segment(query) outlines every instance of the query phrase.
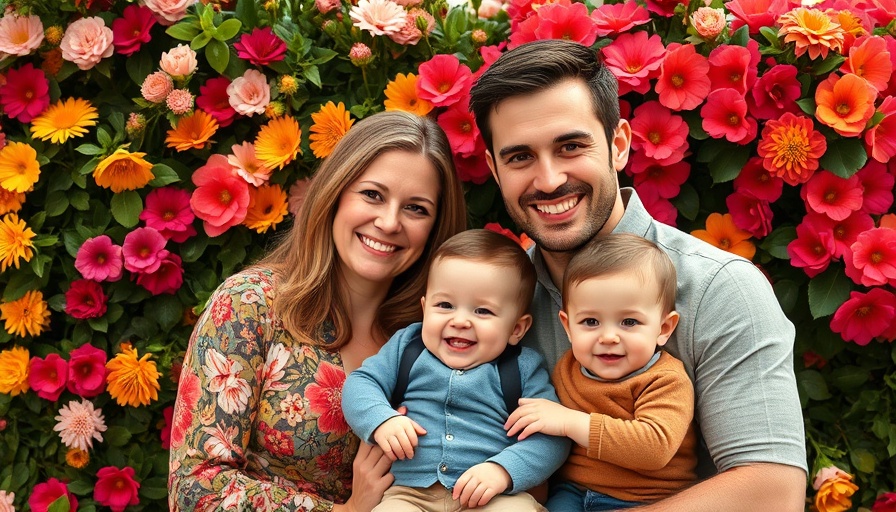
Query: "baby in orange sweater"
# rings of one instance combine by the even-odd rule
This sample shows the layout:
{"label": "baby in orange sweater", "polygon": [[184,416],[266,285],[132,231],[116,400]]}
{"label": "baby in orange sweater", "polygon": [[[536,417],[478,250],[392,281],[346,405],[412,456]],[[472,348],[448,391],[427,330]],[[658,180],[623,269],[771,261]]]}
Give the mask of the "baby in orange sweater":
{"label": "baby in orange sweater", "polygon": [[507,420],[508,435],[518,435],[520,440],[537,432],[568,437],[574,441],[570,456],[555,476],[547,506],[552,512],[616,510],[663,499],[694,483],[696,479],[696,436],[693,422],[694,388],[680,361],[660,348],[671,338],[680,317],[675,310],[676,271],[668,256],[652,242],[631,234],[612,234],[596,238],[571,259],[563,279],[563,306],[559,316],[572,346],[557,364],[552,377],[561,404],[541,399],[520,399],[520,405]]}

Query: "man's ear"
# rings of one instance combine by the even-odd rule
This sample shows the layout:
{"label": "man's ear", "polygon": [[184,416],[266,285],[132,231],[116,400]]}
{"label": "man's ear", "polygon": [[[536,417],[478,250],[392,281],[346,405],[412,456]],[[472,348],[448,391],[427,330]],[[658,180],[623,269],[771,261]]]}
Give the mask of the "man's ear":
{"label": "man's ear", "polygon": [[628,162],[630,146],[632,138],[632,133],[630,124],[624,119],[620,119],[614,134],[611,145],[613,167],[617,171],[622,171]]}
{"label": "man's ear", "polygon": [[569,324],[569,318],[566,312],[560,309],[559,314],[559,318],[562,325],[566,333],[568,338],[571,339]]}
{"label": "man's ear", "polygon": [[525,314],[519,318],[515,324],[508,343],[510,345],[515,345],[519,343],[531,326],[533,320],[531,314]]}
{"label": "man's ear", "polygon": [[486,160],[488,166],[495,180],[500,187],[500,182],[499,177],[497,173],[495,160],[490,150],[487,149],[485,152]]}
{"label": "man's ear", "polygon": [[679,313],[675,311],[672,311],[662,320],[660,333],[657,339],[657,345],[661,346],[665,345],[677,326],[680,319]]}

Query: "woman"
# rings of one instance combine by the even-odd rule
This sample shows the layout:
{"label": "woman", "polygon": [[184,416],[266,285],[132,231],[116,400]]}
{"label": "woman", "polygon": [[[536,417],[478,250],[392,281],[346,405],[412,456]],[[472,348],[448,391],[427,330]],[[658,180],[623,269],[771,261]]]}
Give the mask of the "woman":
{"label": "woman", "polygon": [[427,265],[433,249],[465,226],[466,212],[446,137],[434,121],[402,112],[384,112],[362,120],[346,134],[317,172],[290,233],[275,250],[256,265],[227,279],[212,297],[194,331],[184,363],[173,420],[168,500],[173,510],[245,509],[258,510],[370,511],[391,483],[388,460],[380,450],[359,442],[345,423],[340,406],[342,385],[346,375],[379,349],[395,330],[419,319]]}

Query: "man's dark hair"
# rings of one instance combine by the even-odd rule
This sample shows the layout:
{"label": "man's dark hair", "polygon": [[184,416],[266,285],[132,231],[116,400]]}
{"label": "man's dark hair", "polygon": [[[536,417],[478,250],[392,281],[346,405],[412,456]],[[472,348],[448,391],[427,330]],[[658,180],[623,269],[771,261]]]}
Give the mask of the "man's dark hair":
{"label": "man's dark hair", "polygon": [[597,118],[602,123],[609,145],[619,121],[618,84],[614,75],[602,62],[595,51],[578,43],[565,40],[539,40],[522,45],[502,55],[482,74],[471,90],[470,109],[473,113],[478,127],[488,149],[494,153],[492,134],[489,122],[491,113],[500,102],[510,97],[535,93],[570,79],[582,79],[590,90],[592,98],[592,107]]}

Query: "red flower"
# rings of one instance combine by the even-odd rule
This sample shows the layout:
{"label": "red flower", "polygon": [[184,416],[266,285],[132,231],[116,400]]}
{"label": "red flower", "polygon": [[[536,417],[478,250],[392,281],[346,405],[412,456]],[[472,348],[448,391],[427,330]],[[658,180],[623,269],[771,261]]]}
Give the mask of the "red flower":
{"label": "red flower", "polygon": [[687,147],[688,126],[680,116],[675,115],[667,108],[654,101],[648,101],[635,109],[634,116],[631,121],[632,135],[632,148],[655,160],[664,165],[668,165],[682,160]]}
{"label": "red flower", "polygon": [[785,113],[797,114],[800,110],[796,102],[801,96],[801,85],[797,78],[797,68],[791,65],[782,65],[772,66],[763,76],[758,79],[747,98],[750,103],[750,113],[759,119],[777,119]]}
{"label": "red flower", "polygon": [[472,71],[465,65],[461,64],[456,56],[444,54],[437,54],[428,61],[420,64],[417,83],[416,83],[418,98],[428,101],[435,106],[446,107],[454,104],[467,94],[471,79]]}
{"label": "red flower", "polygon": [[56,401],[59,397],[66,386],[68,374],[68,363],[56,353],[49,353],[46,358],[32,357],[28,370],[28,381],[31,389],[35,391],[40,398],[52,401]]}
{"label": "red flower", "polygon": [[190,198],[190,204],[196,216],[203,220],[204,228],[208,236],[215,237],[221,235],[229,228],[240,224],[246,216],[250,199],[248,183],[233,172],[232,167],[225,156],[220,154],[214,154],[208,160],[206,164],[195,171],[192,176],[192,181],[197,187]]}
{"label": "red flower", "polygon": [[808,212],[806,216],[817,229],[826,231],[833,237],[834,243],[834,249],[833,254],[834,258],[843,258],[846,253],[851,253],[851,246],[857,239],[859,234],[875,227],[873,218],[868,214],[861,211],[857,211],[852,213],[849,217],[843,220],[836,221],[823,214],[812,212]]}
{"label": "red flower", "polygon": [[661,104],[674,110],[690,110],[695,108],[706,98],[710,91],[709,64],[706,58],[697,53],[693,45],[682,45],[678,43],[672,43],[667,47],[668,52],[662,64],[659,79],[656,85],[656,89]]}
{"label": "red flower", "polygon": [[877,497],[876,501],[872,507],[871,512],[896,512],[896,492],[886,492]]}
{"label": "red flower", "polygon": [[744,190],[735,192],[726,198],[726,203],[735,225],[739,228],[750,233],[754,238],[763,238],[771,232],[772,226],[773,213],[770,207],[769,201],[760,199],[752,195],[749,191]]}
{"label": "red flower", "polygon": [[833,238],[830,233],[814,223],[810,217],[805,217],[802,223],[796,227],[797,238],[788,244],[786,249],[791,261],[792,266],[803,269],[809,277],[814,277],[824,271],[832,260],[835,246]]}
{"label": "red flower", "polygon": [[827,361],[823,357],[816,353],[811,351],[808,351],[803,354],[803,363],[805,368],[809,368],[816,367],[820,369],[827,365]]}
{"label": "red flower", "polygon": [[201,392],[201,387],[199,377],[195,374],[191,368],[184,366],[179,381],[177,396],[172,418],[170,440],[172,449],[176,449],[184,443],[186,433],[191,427],[193,419],[193,414],[196,410]]}
{"label": "red flower", "polygon": [[550,3],[539,8],[534,15],[523,21],[511,35],[509,40],[508,49],[512,49],[522,44],[536,40],[555,39],[564,39],[578,42],[586,46],[592,45],[597,37],[597,27],[593,19],[589,16],[587,7],[581,3]]}
{"label": "red flower", "polygon": [[170,448],[171,431],[172,427],[173,410],[173,406],[167,406],[162,410],[164,424],[160,432],[161,447],[165,450],[169,450]]}
{"label": "red flower", "polygon": [[730,31],[733,33],[742,26],[747,25],[750,34],[755,35],[759,33],[760,28],[764,26],[769,27],[775,26],[776,18],[781,14],[789,9],[788,1],[784,0],[732,0],[724,4],[727,9],[736,18],[732,21]]}
{"label": "red flower", "polygon": [[757,157],[751,157],[742,169],[738,176],[733,182],[734,190],[747,193],[758,199],[773,202],[778,200],[782,194],[784,182],[780,177],[774,176],[765,169],[762,164],[762,159]]}
{"label": "red flower", "polygon": [[647,0],[647,9],[652,12],[664,17],[673,17],[675,8],[678,4],[688,7],[689,1],[687,0]]}
{"label": "red flower", "polygon": [[827,148],[825,137],[814,129],[812,121],[806,117],[785,113],[780,119],[768,121],[762,131],[762,136],[757,149],[759,156],[763,158],[763,167],[773,175],[780,177],[788,184],[795,185],[807,182],[819,165],[818,159],[824,154]]}
{"label": "red flower", "polygon": [[478,146],[476,142],[481,139],[479,130],[476,124],[475,119],[469,109],[469,94],[465,96],[438,116],[438,123],[446,133],[453,153],[466,157],[472,155],[480,146],[484,151],[484,146],[481,142]]}
{"label": "red flower", "polygon": [[107,307],[107,299],[100,284],[92,280],[80,279],[72,282],[70,288],[65,294],[65,312],[69,315],[77,319],[82,319],[97,318],[102,316],[106,313]]}
{"label": "red flower", "polygon": [[67,497],[70,511],[77,511],[78,502],[76,498],[68,489],[65,483],[55,478],[50,478],[48,481],[35,485],[28,500],[28,503],[32,512],[47,512],[48,508],[55,500],[62,496]]}
{"label": "red flower", "polygon": [[[458,178],[462,181],[471,182],[475,184],[481,184],[486,182],[491,175],[491,171],[486,160],[483,149],[472,152],[469,156],[465,156],[458,154],[453,154],[453,160],[455,165]],[[484,149],[484,144],[479,138],[478,142]]]}
{"label": "red flower", "polygon": [[[892,70],[896,71],[896,37],[889,36],[884,38],[887,44],[887,50],[890,56]],[[896,80],[892,75],[888,87],[884,90],[880,91],[880,96],[896,96]]]}
{"label": "red flower", "polygon": [[891,160],[896,154],[896,98],[888,95],[877,108],[877,112],[881,113],[885,116],[878,124],[867,131],[864,138],[867,152],[877,161],[885,163]]}
{"label": "red flower", "polygon": [[236,51],[239,58],[247,60],[254,65],[259,66],[268,65],[272,62],[280,61],[284,59],[287,48],[286,44],[279,38],[275,35],[270,27],[254,28],[251,33],[242,35],[239,41],[235,42],[233,46]]}
{"label": "red flower", "polygon": [[730,88],[736,90],[742,97],[752,88],[757,78],[757,67],[760,57],[758,44],[754,39],[749,39],[747,48],[734,45],[722,45],[714,49],[710,54],[708,60],[710,67],[709,76],[712,90],[724,88]]}
{"label": "red flower", "polygon": [[190,207],[190,193],[186,190],[170,186],[154,189],[147,195],[145,209],[138,217],[145,222],[146,226],[157,230],[164,237],[178,243],[182,243],[197,233],[192,224],[195,217]]}
{"label": "red flower", "polygon": [[510,230],[503,227],[498,223],[492,222],[494,223],[487,223],[483,228],[504,235],[518,243],[524,250],[528,250],[535,243],[523,232],[519,237]]}
{"label": "red flower", "polygon": [[0,104],[2,104],[3,110],[9,117],[17,119],[20,123],[29,123],[50,105],[49,86],[46,76],[42,70],[34,68],[32,64],[28,63],[17,69],[9,69],[6,76],[6,81],[0,88]]}
{"label": "red flower", "polygon": [[822,171],[814,174],[800,191],[801,195],[809,210],[824,214],[834,220],[843,220],[862,208],[862,189],[858,176],[854,175],[848,179],[841,178],[828,171]]}
{"label": "red flower", "polygon": [[101,505],[110,507],[113,512],[123,512],[126,507],[139,504],[138,490],[141,485],[134,480],[135,470],[128,466],[121,469],[114,466],[107,466],[98,470],[97,475],[98,479],[94,489],[94,500]]}
{"label": "red flower", "polygon": [[866,286],[876,286],[888,284],[896,287],[896,229],[884,228],[874,228],[859,234],[856,240],[851,247],[851,251],[844,254],[845,270],[847,275],[856,283]]}
{"label": "red flower", "polygon": [[755,139],[758,127],[756,121],[747,115],[747,104],[742,94],[732,88],[725,88],[716,90],[709,94],[706,104],[701,108],[702,127],[713,138],[724,138],[730,142],[743,145]]}
{"label": "red flower", "polygon": [[853,341],[860,345],[867,345],[872,339],[882,335],[886,332],[892,330],[892,320],[896,314],[896,295],[881,288],[873,288],[867,294],[855,291],[851,292],[850,298],[841,305],[834,314],[830,323],[831,330],[840,334],[845,341]]}
{"label": "red flower", "polygon": [[153,272],[139,273],[136,280],[137,284],[149,291],[154,295],[167,294],[174,294],[179,290],[183,282],[183,276],[184,270],[182,266],[182,260],[180,256],[169,252],[163,259],[159,268]]}
{"label": "red flower", "polygon": [[200,93],[195,100],[196,106],[210,115],[217,121],[220,127],[227,127],[232,123],[237,114],[235,110],[230,104],[227,89],[231,82],[229,78],[223,76],[207,80],[199,89]]}
{"label": "red flower", "polygon": [[156,23],[155,16],[149,8],[132,4],[125,8],[121,17],[116,19],[112,22],[113,42],[116,52],[122,55],[129,56],[139,51],[143,43],[149,42],[151,38],[150,30]]}
{"label": "red flower", "polygon": [[87,343],[71,351],[68,367],[68,390],[84,398],[92,398],[102,393],[105,388],[107,371],[105,367],[107,360],[106,352]]}
{"label": "red flower", "polygon": [[646,94],[650,89],[649,80],[657,76],[666,51],[659,35],[648,36],[646,32],[640,32],[622,34],[613,42],[601,50],[605,64],[618,80],[619,89],[618,94],[621,96],[629,92],[634,91],[640,94]]}
{"label": "red flower", "polygon": [[634,2],[623,2],[615,4],[602,4],[591,12],[591,17],[595,22],[597,29],[597,35],[602,37],[613,34],[621,34],[627,32],[633,27],[650,22],[649,12],[643,7]]}
{"label": "red flower", "polygon": [[265,422],[261,421],[258,425],[258,430],[261,435],[261,440],[263,447],[276,457],[286,457],[295,454],[295,447],[291,436],[280,430],[272,428]]}
{"label": "red flower", "polygon": [[660,198],[669,199],[676,197],[679,193],[681,185],[687,181],[690,171],[690,164],[684,160],[671,164],[663,164],[645,156],[639,151],[632,154],[630,161],[630,170],[634,177],[634,186],[639,189],[652,188]]}
{"label": "red flower", "polygon": [[877,161],[871,160],[861,169],[857,173],[863,192],[862,211],[874,215],[886,214],[894,203],[894,184],[896,184],[896,177],[889,172],[886,165]]}
{"label": "red flower", "polygon": [[654,188],[644,187],[636,190],[643,205],[653,218],[658,221],[673,227],[677,226],[677,219],[678,211],[675,207],[668,199],[660,197]]}
{"label": "red flower", "polygon": [[344,418],[341,406],[342,390],[345,379],[345,373],[341,368],[326,362],[322,362],[315,375],[315,382],[306,387],[306,396],[309,401],[309,409],[319,415],[318,426],[323,432],[334,433],[341,435],[349,431],[349,427]]}

